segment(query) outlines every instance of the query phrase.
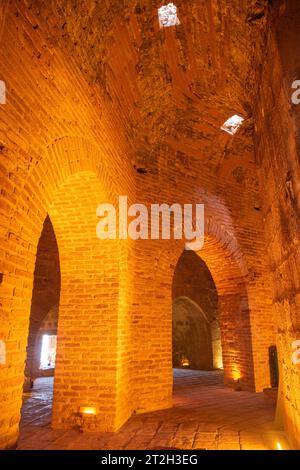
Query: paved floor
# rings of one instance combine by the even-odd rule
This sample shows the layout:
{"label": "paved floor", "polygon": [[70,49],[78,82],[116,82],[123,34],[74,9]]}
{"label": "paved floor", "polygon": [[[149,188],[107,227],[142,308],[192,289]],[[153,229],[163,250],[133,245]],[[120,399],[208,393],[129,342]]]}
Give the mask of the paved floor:
{"label": "paved floor", "polygon": [[172,409],[133,416],[118,433],[89,433],[83,434],[75,430],[52,430],[50,426],[53,379],[49,378],[36,379],[32,393],[24,395],[19,444],[18,449],[202,449],[215,450],[274,449],[276,442],[276,434],[273,430],[274,407],[266,402],[263,395],[246,392],[239,392],[224,387],[222,373],[218,371],[208,372],[185,370],[174,370],[174,405]]}

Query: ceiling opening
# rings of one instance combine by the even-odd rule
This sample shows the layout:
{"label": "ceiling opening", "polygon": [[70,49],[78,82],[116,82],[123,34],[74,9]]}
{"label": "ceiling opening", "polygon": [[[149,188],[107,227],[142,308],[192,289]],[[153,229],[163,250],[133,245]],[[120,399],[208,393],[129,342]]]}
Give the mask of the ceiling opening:
{"label": "ceiling opening", "polygon": [[177,8],[173,3],[169,3],[168,5],[163,6],[158,9],[158,13],[159,23],[161,28],[175,26],[180,24],[180,22],[177,15]]}
{"label": "ceiling opening", "polygon": [[230,134],[233,135],[238,131],[242,124],[244,120],[245,119],[238,115],[233,115],[222,125],[221,129]]}

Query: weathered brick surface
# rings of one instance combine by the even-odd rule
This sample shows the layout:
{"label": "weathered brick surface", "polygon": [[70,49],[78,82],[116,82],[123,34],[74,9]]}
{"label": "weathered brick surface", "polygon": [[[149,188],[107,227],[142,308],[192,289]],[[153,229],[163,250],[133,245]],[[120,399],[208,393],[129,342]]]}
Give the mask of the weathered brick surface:
{"label": "weathered brick surface", "polygon": [[279,358],[279,371],[281,386],[280,401],[285,429],[295,447],[300,448],[300,434],[299,393],[300,389],[299,366],[292,363],[292,342],[299,338],[299,177],[299,141],[300,107],[292,104],[291,97],[293,91],[291,87],[294,80],[300,79],[300,67],[299,26],[300,10],[299,2],[293,0],[282,3],[279,13],[274,19],[266,41],[267,49],[260,90],[257,102],[255,139],[257,160],[259,164],[264,198],[264,220],[272,279],[273,307]]}
{"label": "weathered brick surface", "polygon": [[182,27],[177,30],[160,31],[155,13],[158,2],[149,0],[143,6],[120,2],[95,2],[5,0],[1,6],[7,12],[0,19],[0,50],[1,78],[7,83],[7,104],[0,107],[0,222],[2,282],[0,286],[1,306],[0,336],[7,343],[7,364],[0,367],[1,385],[0,398],[5,404],[0,421],[0,447],[12,446],[17,438],[37,247],[46,215],[50,216],[58,246],[61,276],[57,362],[54,391],[53,426],[66,428],[75,425],[74,418],[80,405],[95,405],[99,411],[94,426],[99,430],[116,430],[134,411],[143,412],[172,406],[172,284],[175,267],[183,249],[183,243],[171,241],[119,241],[100,242],[95,235],[97,205],[102,202],[117,203],[118,194],[128,194],[130,201],[144,203],[206,203],[206,242],[200,255],[210,270],[218,291],[226,384],[239,376],[242,388],[259,391],[269,385],[268,348],[274,341],[274,334],[263,219],[260,208],[262,200],[257,177],[252,137],[252,120],[248,119],[241,133],[233,139],[220,131],[220,126],[234,111],[250,116],[256,75],[254,40],[265,24],[264,7],[251,2],[209,2],[205,6],[196,1],[179,2]]}
{"label": "weathered brick surface", "polygon": [[[94,403],[101,412],[98,427],[115,430],[131,413],[128,382],[128,330],[124,326],[128,318],[127,281],[126,273],[128,264],[126,246],[120,247],[115,243],[105,244],[105,251],[95,234],[97,205],[102,202],[116,202],[117,195],[121,193],[132,195],[133,171],[128,163],[126,143],[118,130],[118,116],[110,110],[108,102],[97,107],[93,105],[97,92],[90,89],[70,55],[67,61],[64,51],[55,45],[55,34],[44,18],[36,28],[37,17],[33,16],[26,2],[10,2],[2,32],[1,63],[1,74],[7,85],[7,104],[0,109],[1,119],[1,271],[3,278],[0,289],[1,301],[1,336],[7,345],[7,365],[0,365],[1,383],[1,401],[0,442],[1,447],[13,446],[17,439],[24,371],[24,366],[37,246],[46,215],[50,214],[58,244],[61,268],[60,340],[58,350],[53,422],[55,426],[72,426],[71,414],[81,405]],[[124,275],[127,282],[119,280]]]}

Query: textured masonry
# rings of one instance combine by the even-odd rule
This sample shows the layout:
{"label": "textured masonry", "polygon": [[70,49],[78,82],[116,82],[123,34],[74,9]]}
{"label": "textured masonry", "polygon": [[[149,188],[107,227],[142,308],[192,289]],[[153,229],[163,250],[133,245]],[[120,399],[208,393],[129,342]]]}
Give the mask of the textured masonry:
{"label": "textured masonry", "polygon": [[[78,2],[3,0],[0,6],[0,79],[6,82],[7,104],[0,106],[0,299],[0,339],[6,343],[6,364],[0,364],[0,403],[5,403],[0,416],[0,448],[14,447],[17,441],[25,366],[31,367],[29,325],[34,319],[35,304],[34,281],[39,293],[46,292],[43,277],[47,277],[54,290],[60,288],[58,323],[58,343],[52,426],[59,428],[77,427],[79,406],[95,406],[98,412],[89,430],[116,431],[133,414],[172,407],[172,287],[175,268],[185,246],[182,241],[99,241],[96,236],[96,206],[104,201],[117,205],[118,195],[127,195],[131,203],[205,203],[206,243],[198,255],[205,262],[217,287],[225,378],[229,386],[238,378],[243,389],[259,392],[270,385],[268,348],[278,344],[282,382],[281,397],[286,428],[295,445],[300,442],[297,403],[299,388],[297,371],[290,362],[290,343],[299,332],[298,297],[298,143],[299,109],[289,109],[289,82],[300,69],[283,50],[283,37],[288,29],[289,48],[298,50],[297,25],[287,18],[300,16],[296,0],[291,0],[289,9],[266,11],[265,2],[218,2],[178,1],[181,27],[160,30],[157,19],[158,2],[149,0],[142,6],[130,1],[125,9],[122,2]],[[47,264],[39,265],[43,252],[38,243],[46,220],[52,223],[60,269],[55,276]],[[247,118],[240,132],[234,138],[220,131],[220,125],[236,111]],[[266,39],[269,52],[262,68],[257,65],[263,62]],[[261,70],[264,84],[257,93]]]}

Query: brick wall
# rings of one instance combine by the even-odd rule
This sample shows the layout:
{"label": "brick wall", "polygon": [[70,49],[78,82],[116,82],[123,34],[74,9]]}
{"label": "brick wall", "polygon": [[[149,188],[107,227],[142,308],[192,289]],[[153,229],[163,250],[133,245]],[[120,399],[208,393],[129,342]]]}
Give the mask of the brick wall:
{"label": "brick wall", "polygon": [[[0,107],[0,229],[2,282],[0,286],[1,306],[0,336],[7,345],[7,365],[0,365],[0,401],[6,404],[0,419],[0,448],[12,447],[17,439],[37,248],[45,219],[49,215],[58,245],[61,275],[57,360],[54,391],[53,426],[74,427],[79,406],[94,405],[98,412],[93,429],[115,431],[133,413],[172,406],[172,285],[175,267],[183,251],[183,243],[170,241],[100,242],[95,234],[97,204],[104,202],[117,203],[118,194],[127,194],[130,201],[144,203],[206,203],[206,242],[199,255],[208,266],[218,290],[225,374],[227,384],[238,376],[244,388],[259,391],[268,384],[268,348],[274,341],[268,268],[260,192],[254,158],[251,118],[234,140],[220,131],[220,125],[236,110],[248,114],[251,84],[243,91],[249,68],[249,25],[238,21],[239,15],[244,22],[246,12],[238,6],[238,17],[232,16],[231,36],[220,18],[229,18],[215,9],[205,10],[205,24],[210,26],[212,14],[218,31],[206,35],[198,2],[181,3],[188,18],[198,18],[198,23],[186,22],[195,44],[206,44],[204,60],[191,50],[185,33],[160,32],[156,19],[156,11],[151,2],[143,8],[126,11],[121,22],[117,1],[112,9],[101,1],[97,12],[74,9],[72,0],[63,6],[58,2],[5,1],[6,11],[0,22],[0,50],[1,78],[7,83],[7,104]],[[230,43],[232,61],[221,53]],[[211,47],[211,41],[217,41],[218,47]]]}
{"label": "brick wall", "polygon": [[292,364],[292,342],[299,338],[299,177],[299,143],[300,107],[292,104],[291,97],[293,91],[291,87],[294,80],[300,79],[299,19],[300,15],[299,2],[291,0],[287,2],[281,2],[278,16],[274,17],[272,27],[266,40],[266,50],[260,90],[255,117],[256,121],[255,141],[256,145],[256,157],[259,165],[264,199],[264,222],[268,247],[270,272],[272,276],[273,305],[279,361],[281,419],[293,446],[299,448],[300,441],[300,417],[298,409],[298,399],[300,386],[298,366]]}
{"label": "brick wall", "polygon": [[[10,447],[15,445],[18,433],[27,341],[37,247],[45,218],[49,213],[58,243],[62,276],[59,335],[53,423],[57,426],[72,425],[73,413],[84,402],[94,401],[102,418],[95,423],[102,429],[116,429],[131,413],[130,391],[128,384],[128,338],[123,326],[128,310],[127,288],[131,278],[120,281],[121,276],[126,276],[128,264],[128,251],[112,246],[104,250],[96,236],[96,207],[101,202],[115,202],[118,193],[132,195],[133,175],[129,162],[127,144],[118,128],[118,119],[108,100],[100,106],[101,98],[96,89],[91,90],[71,56],[55,42],[52,26],[56,20],[51,15],[51,21],[39,18],[39,24],[26,2],[12,2],[9,6],[2,31],[1,53],[1,74],[7,85],[7,104],[0,109],[1,175],[0,225],[1,247],[1,271],[3,278],[0,288],[1,304],[1,337],[5,341],[7,350],[7,364],[0,365],[1,385],[1,403],[6,403],[0,418],[0,447]],[[76,331],[83,343],[82,352],[78,351],[78,342],[74,336]],[[99,400],[98,381],[103,392]],[[122,319],[118,319],[118,311],[124,312]],[[120,345],[118,355],[116,351],[117,340]],[[69,223],[65,216],[71,212]],[[120,386],[116,395],[116,382]],[[98,106],[92,104],[99,99]],[[63,187],[69,179],[69,186]]]}

